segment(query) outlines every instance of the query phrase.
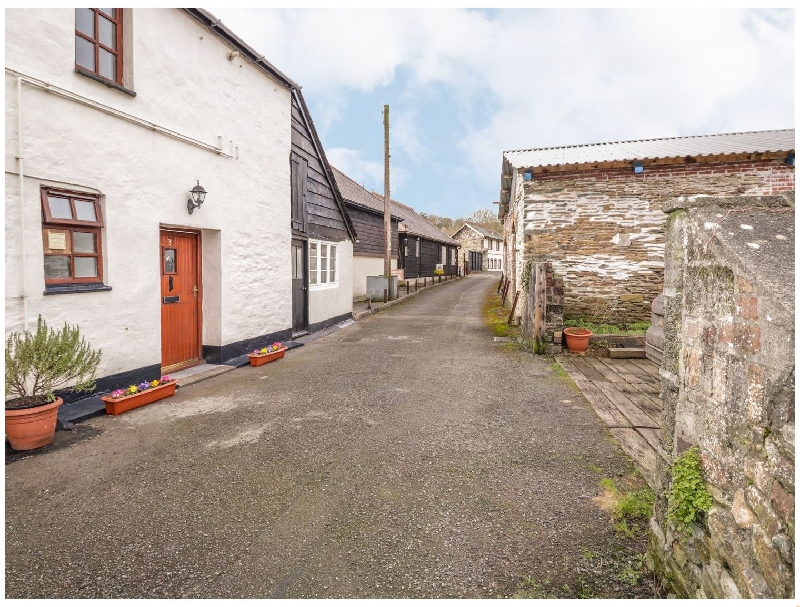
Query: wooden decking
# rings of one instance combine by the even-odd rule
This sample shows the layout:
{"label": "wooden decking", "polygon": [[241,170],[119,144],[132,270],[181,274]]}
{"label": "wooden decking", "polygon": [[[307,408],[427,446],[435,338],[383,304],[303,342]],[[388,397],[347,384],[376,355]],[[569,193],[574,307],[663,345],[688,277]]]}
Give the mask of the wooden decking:
{"label": "wooden decking", "polygon": [[661,416],[660,381],[658,366],[646,359],[619,359],[559,356],[555,359],[574,381],[625,451],[635,462],[650,486],[654,485],[657,457],[666,457],[659,444],[659,433]]}

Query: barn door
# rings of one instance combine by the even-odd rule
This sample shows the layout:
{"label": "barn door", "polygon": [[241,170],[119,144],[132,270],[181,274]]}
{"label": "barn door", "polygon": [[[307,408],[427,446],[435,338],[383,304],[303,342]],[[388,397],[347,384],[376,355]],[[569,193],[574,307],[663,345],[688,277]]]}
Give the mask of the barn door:
{"label": "barn door", "polygon": [[202,346],[200,337],[201,303],[198,234],[194,233],[162,230],[160,238],[161,258],[161,343],[162,347],[161,364],[163,372],[173,371],[201,363]]}
{"label": "barn door", "polygon": [[297,240],[292,240],[292,314],[293,318],[292,325],[293,334],[303,333],[308,329],[307,315],[307,305],[306,262],[305,241]]}

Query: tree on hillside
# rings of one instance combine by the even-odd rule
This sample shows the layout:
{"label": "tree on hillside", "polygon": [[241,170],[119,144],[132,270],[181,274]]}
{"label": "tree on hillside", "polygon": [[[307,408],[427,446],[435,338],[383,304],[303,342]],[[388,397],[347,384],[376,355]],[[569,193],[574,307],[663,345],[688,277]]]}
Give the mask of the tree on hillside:
{"label": "tree on hillside", "polygon": [[470,216],[466,218],[466,222],[473,222],[478,223],[499,233],[502,234],[503,226],[497,215],[497,211],[492,209],[479,209],[473,212]]}
{"label": "tree on hillside", "polygon": [[452,229],[454,224],[454,220],[450,218],[433,214],[429,214],[424,212],[420,212],[419,215],[426,219],[430,223],[439,229],[448,233]]}
{"label": "tree on hillside", "polygon": [[479,224],[502,234],[503,226],[492,209],[479,209],[472,213],[469,217],[465,218],[452,219],[448,217],[420,212],[419,215],[426,219],[430,223],[447,234],[451,235],[466,222],[470,222]]}

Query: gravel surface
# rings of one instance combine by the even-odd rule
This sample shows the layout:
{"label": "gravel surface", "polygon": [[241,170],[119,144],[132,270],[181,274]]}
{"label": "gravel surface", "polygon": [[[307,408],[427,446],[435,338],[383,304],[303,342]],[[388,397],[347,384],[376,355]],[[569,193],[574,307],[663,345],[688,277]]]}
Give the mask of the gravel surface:
{"label": "gravel surface", "polygon": [[596,503],[601,478],[630,479],[635,469],[575,387],[551,368],[551,358],[535,357],[493,340],[481,317],[481,305],[497,285],[494,276],[476,275],[442,286],[290,352],[282,360],[258,368],[246,367],[181,389],[174,397],[116,417],[94,418],[60,434],[55,444],[29,456],[6,458],[6,597],[137,598],[323,598],[654,597],[648,575],[638,575],[646,542],[642,531],[631,538],[614,530],[609,514]]}

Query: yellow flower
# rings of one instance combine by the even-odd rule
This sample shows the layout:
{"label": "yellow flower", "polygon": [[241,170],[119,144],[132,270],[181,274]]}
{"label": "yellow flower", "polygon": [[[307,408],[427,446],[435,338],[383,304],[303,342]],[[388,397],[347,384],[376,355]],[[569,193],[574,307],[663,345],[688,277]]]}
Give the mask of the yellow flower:
{"label": "yellow flower", "polygon": [[156,387],[159,385],[159,381],[157,380],[153,380],[150,384],[151,387]]}

